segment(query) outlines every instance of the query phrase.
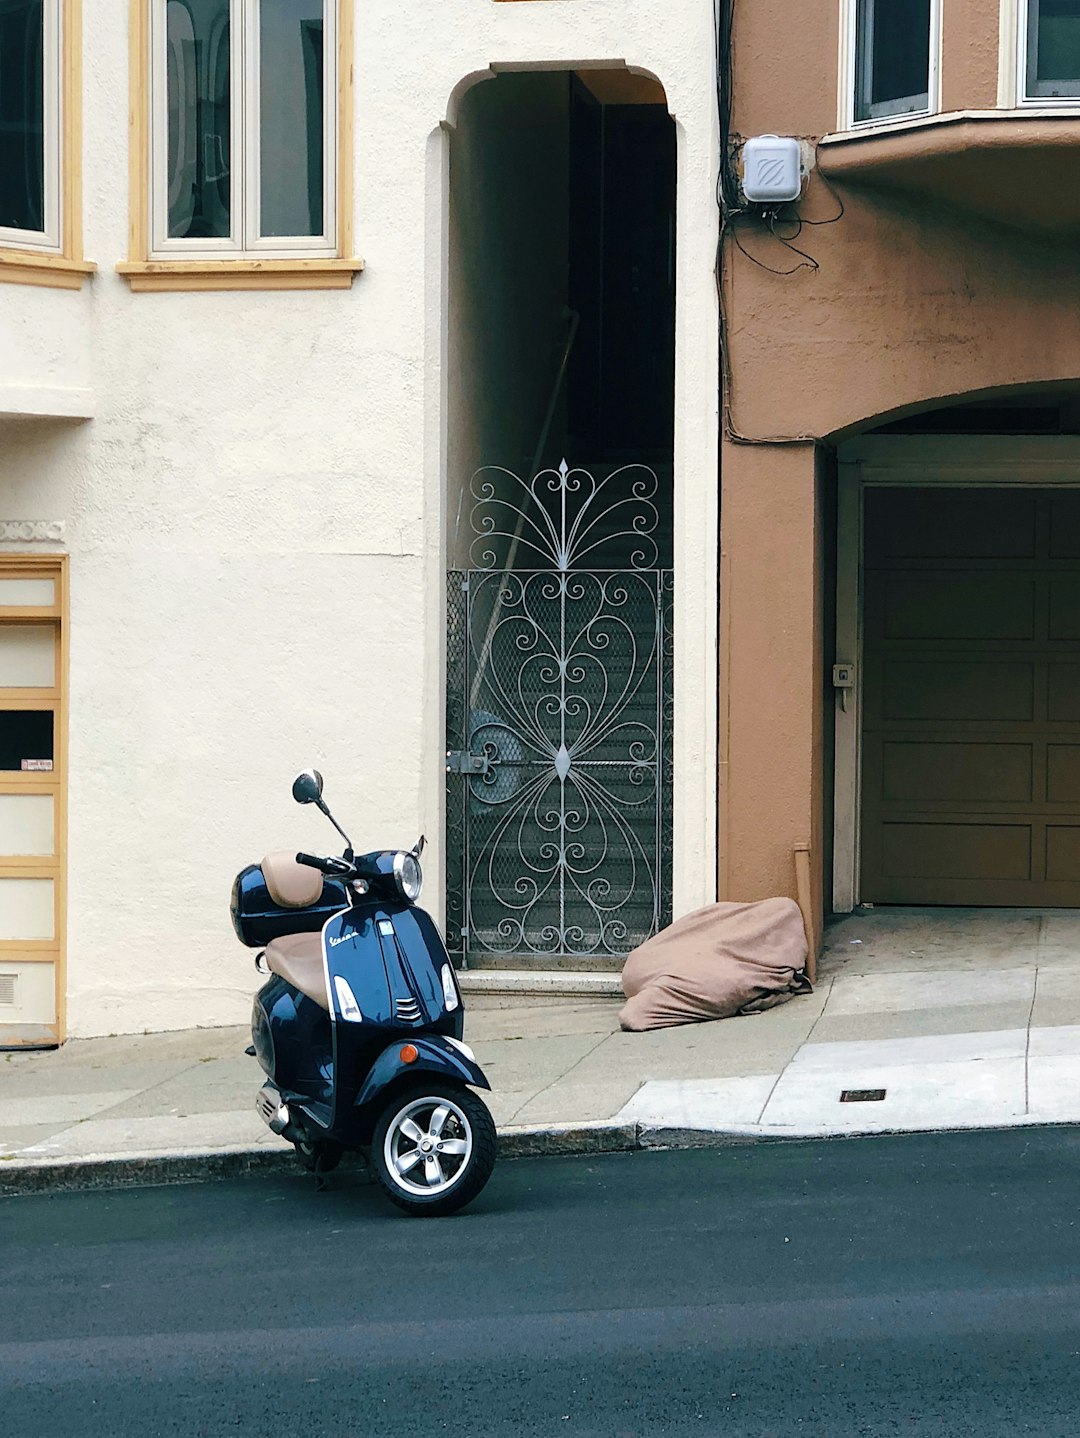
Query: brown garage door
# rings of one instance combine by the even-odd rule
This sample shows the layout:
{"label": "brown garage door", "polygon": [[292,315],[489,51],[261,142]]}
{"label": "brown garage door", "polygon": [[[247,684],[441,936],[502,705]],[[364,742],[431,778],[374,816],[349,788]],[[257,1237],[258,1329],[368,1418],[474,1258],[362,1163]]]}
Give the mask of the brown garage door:
{"label": "brown garage door", "polygon": [[1080,493],[1070,491],[904,489],[866,491],[861,894],[865,901],[920,904],[1021,905],[1080,905]]}

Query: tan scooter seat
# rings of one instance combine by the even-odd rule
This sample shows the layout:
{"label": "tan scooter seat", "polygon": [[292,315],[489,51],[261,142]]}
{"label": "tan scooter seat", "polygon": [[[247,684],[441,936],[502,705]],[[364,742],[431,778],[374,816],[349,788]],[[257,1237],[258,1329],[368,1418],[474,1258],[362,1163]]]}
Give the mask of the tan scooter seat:
{"label": "tan scooter seat", "polygon": [[265,950],[265,957],[268,968],[329,1012],[325,983],[321,932],[309,932],[282,936],[272,941]]}

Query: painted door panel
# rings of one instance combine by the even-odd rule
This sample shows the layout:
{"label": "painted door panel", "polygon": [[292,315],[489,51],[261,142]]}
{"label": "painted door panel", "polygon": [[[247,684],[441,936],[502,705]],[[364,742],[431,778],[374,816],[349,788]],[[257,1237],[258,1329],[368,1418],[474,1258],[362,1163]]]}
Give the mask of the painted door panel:
{"label": "painted door panel", "polygon": [[862,898],[881,903],[1004,905],[1080,905],[1080,495],[1036,490],[912,489],[867,490],[864,562],[864,709],[862,799]]}

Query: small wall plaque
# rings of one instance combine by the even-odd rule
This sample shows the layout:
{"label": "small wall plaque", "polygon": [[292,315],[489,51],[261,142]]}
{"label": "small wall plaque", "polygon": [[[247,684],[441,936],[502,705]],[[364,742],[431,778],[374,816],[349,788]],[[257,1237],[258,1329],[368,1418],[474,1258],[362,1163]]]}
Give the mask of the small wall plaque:
{"label": "small wall plaque", "polygon": [[0,521],[0,541],[31,542],[61,542],[64,538],[65,522],[61,520],[48,521],[12,520]]}

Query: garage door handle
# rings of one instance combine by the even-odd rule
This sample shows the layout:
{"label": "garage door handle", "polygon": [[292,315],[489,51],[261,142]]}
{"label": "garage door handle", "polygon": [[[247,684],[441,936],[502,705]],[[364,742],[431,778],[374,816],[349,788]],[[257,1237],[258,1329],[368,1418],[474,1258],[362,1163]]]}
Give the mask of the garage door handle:
{"label": "garage door handle", "polygon": [[856,666],[848,663],[838,663],[833,666],[832,681],[840,701],[840,708],[846,712],[848,708],[848,694],[854,690],[856,682]]}

